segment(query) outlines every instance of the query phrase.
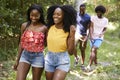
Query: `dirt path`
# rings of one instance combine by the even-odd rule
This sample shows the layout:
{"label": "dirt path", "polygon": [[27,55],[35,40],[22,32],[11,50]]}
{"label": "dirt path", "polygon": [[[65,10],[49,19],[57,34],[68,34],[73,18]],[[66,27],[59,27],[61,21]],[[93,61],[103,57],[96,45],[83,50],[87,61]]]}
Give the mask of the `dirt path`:
{"label": "dirt path", "polygon": [[117,74],[115,74],[111,75],[111,73],[109,74],[106,72],[105,72],[104,68],[107,67],[113,66],[112,65],[112,63],[108,62],[100,62],[98,66],[93,68],[93,71],[89,72],[85,72],[81,70],[79,66],[71,68],[70,72],[69,73],[66,78],[66,80],[113,80],[113,79],[110,78],[114,78],[114,80],[118,80],[120,80],[120,76]]}

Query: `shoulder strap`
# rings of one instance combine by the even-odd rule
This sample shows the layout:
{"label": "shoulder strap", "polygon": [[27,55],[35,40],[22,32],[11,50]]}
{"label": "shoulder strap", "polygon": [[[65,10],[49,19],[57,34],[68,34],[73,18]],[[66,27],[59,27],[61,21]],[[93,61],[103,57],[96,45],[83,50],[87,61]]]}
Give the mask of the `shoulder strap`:
{"label": "shoulder strap", "polygon": [[23,31],[23,32],[29,27],[30,23],[31,22],[27,22],[26,26]]}

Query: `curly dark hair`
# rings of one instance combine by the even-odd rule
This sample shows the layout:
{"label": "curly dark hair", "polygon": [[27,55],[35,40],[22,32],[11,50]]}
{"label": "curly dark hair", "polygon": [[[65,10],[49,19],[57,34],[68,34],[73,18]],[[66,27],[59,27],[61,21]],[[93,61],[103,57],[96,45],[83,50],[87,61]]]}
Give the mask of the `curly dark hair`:
{"label": "curly dark hair", "polygon": [[53,5],[49,7],[47,11],[47,25],[49,29],[54,23],[53,16],[53,12],[54,14],[55,9],[59,7],[59,5]]}
{"label": "curly dark hair", "polygon": [[53,24],[54,26],[53,15],[53,14],[56,8],[60,8],[63,12],[64,14],[63,21],[63,25],[64,25],[63,29],[65,32],[69,32],[70,30],[70,26],[72,25],[76,25],[77,21],[76,20],[76,14],[77,14],[75,9],[70,5],[62,5],[64,6],[56,5],[52,5],[54,6],[50,6],[48,9],[47,14],[47,25],[49,29]]}
{"label": "curly dark hair", "polygon": [[31,23],[30,16],[31,11],[36,9],[40,14],[40,17],[39,22],[42,22],[40,23],[45,24],[43,12],[43,10],[41,6],[36,4],[34,4],[30,6],[27,12],[27,18],[29,25]]}
{"label": "curly dark hair", "polygon": [[100,5],[96,7],[95,10],[96,13],[99,11],[103,13],[103,15],[106,11],[106,8],[102,5]]}
{"label": "curly dark hair", "polygon": [[84,4],[82,4],[78,7],[86,7],[86,5]]}

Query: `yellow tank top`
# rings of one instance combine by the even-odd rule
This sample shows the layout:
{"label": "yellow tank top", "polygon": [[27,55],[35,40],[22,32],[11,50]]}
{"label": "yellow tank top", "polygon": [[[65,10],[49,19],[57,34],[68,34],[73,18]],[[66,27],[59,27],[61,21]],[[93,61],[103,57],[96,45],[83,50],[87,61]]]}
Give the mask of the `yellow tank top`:
{"label": "yellow tank top", "polygon": [[63,29],[57,29],[55,26],[54,24],[53,27],[52,25],[48,32],[47,41],[48,50],[52,52],[63,52],[67,50],[67,45],[66,41],[68,36],[68,32],[65,33]]}

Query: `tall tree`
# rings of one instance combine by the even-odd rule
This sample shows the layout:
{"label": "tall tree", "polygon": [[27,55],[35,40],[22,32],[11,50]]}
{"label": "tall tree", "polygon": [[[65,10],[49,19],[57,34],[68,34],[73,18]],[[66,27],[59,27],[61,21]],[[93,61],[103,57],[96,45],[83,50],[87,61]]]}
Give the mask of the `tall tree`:
{"label": "tall tree", "polygon": [[78,12],[79,11],[79,7],[81,3],[82,4],[84,0],[75,0],[75,8]]}
{"label": "tall tree", "polygon": [[21,8],[23,8],[23,3],[24,5],[23,0],[20,0],[21,4]]}

